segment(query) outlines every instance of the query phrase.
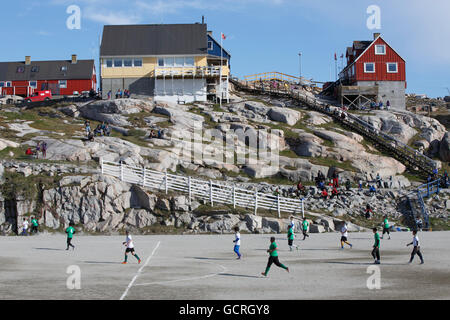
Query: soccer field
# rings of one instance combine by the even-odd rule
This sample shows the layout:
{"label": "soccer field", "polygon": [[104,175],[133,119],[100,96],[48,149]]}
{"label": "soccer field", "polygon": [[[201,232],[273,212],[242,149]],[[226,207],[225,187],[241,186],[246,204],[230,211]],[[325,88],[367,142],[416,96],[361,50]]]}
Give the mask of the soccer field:
{"label": "soccer field", "polygon": [[[340,233],[312,234],[303,242],[300,234],[294,243],[300,245],[300,250],[289,252],[286,235],[275,235],[279,250],[279,260],[290,268],[290,273],[273,265],[267,278],[260,275],[266,268],[270,235],[242,235],[241,251],[244,259],[237,261],[233,250],[234,235],[161,235],[132,237],[137,251],[143,261],[139,265],[134,257],[129,256],[127,265],[122,266],[125,236],[75,236],[73,242],[76,247],[74,251],[65,251],[65,237],[61,235],[44,235],[29,237],[1,237],[0,264],[0,299],[126,299],[182,299],[193,300],[216,299],[240,300],[287,299],[450,299],[450,232],[419,233],[425,264],[420,266],[418,256],[411,265],[407,265],[412,247],[405,247],[412,239],[411,233],[392,233],[392,240],[381,240],[380,289],[368,290],[367,281],[372,274],[366,270],[374,262],[370,254],[374,240],[372,233],[349,233],[349,240],[354,247],[339,250]],[[68,266],[77,266],[81,272],[81,289],[68,290],[67,279],[72,275],[67,273]]]}

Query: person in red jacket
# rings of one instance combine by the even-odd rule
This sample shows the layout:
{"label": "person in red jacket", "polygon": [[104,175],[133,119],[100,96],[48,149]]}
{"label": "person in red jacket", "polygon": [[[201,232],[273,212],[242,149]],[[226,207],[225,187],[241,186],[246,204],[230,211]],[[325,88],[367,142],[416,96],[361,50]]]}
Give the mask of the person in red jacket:
{"label": "person in red jacket", "polygon": [[328,197],[328,193],[326,188],[324,188],[321,194],[321,196],[323,199],[327,199]]}

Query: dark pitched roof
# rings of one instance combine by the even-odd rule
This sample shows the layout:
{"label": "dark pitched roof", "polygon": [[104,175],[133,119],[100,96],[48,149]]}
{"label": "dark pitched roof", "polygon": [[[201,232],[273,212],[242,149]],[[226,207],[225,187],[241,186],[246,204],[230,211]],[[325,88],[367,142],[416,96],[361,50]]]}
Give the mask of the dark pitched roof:
{"label": "dark pitched roof", "polygon": [[[31,65],[25,65],[25,62],[0,62],[0,81],[19,81],[42,80],[72,80],[91,79],[93,75],[94,65],[94,60],[78,60],[76,64],[72,64],[70,60],[62,60],[58,61],[31,61]],[[30,72],[35,67],[37,67],[38,72]],[[23,72],[18,72],[18,68],[23,68]],[[64,65],[66,67],[66,71],[61,70]]]}
{"label": "dark pitched roof", "polygon": [[100,56],[141,56],[164,55],[171,54],[176,55],[180,54],[199,55],[207,53],[207,28],[206,24],[164,24],[162,25],[118,25],[104,26],[102,41],[100,52]]}
{"label": "dark pitched roof", "polygon": [[373,41],[354,41],[353,43],[353,47],[357,50],[364,50],[371,45]]}

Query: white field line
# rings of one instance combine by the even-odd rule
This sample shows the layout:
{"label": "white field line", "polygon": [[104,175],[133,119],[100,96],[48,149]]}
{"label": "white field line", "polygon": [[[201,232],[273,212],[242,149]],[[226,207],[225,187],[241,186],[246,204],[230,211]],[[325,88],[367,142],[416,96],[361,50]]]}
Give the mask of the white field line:
{"label": "white field line", "polygon": [[160,241],[158,241],[158,242],[152,253],[147,259],[144,265],[139,269],[137,273],[133,278],[129,284],[125,291],[121,297],[120,300],[123,300],[126,296],[136,280],[141,273],[142,271],[147,265],[150,261],[154,254],[158,248],[160,244]]}
{"label": "white field line", "polygon": [[[179,282],[196,280],[210,278],[218,275],[223,273],[227,271],[227,268],[221,265],[213,263],[210,263],[216,265],[222,268],[222,271],[220,272],[208,274],[203,276],[199,276],[195,277],[187,278],[172,280],[156,282],[146,283],[140,284],[136,284],[136,286],[145,286],[159,284],[165,284]],[[204,262],[207,263],[209,262]]]}

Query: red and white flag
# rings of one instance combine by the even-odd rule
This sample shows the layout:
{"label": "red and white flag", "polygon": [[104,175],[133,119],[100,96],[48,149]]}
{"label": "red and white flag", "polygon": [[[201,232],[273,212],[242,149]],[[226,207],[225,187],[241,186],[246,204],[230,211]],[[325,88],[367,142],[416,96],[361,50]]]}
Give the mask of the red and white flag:
{"label": "red and white flag", "polygon": [[221,33],[221,36],[223,40],[226,40],[226,38],[225,34]]}

